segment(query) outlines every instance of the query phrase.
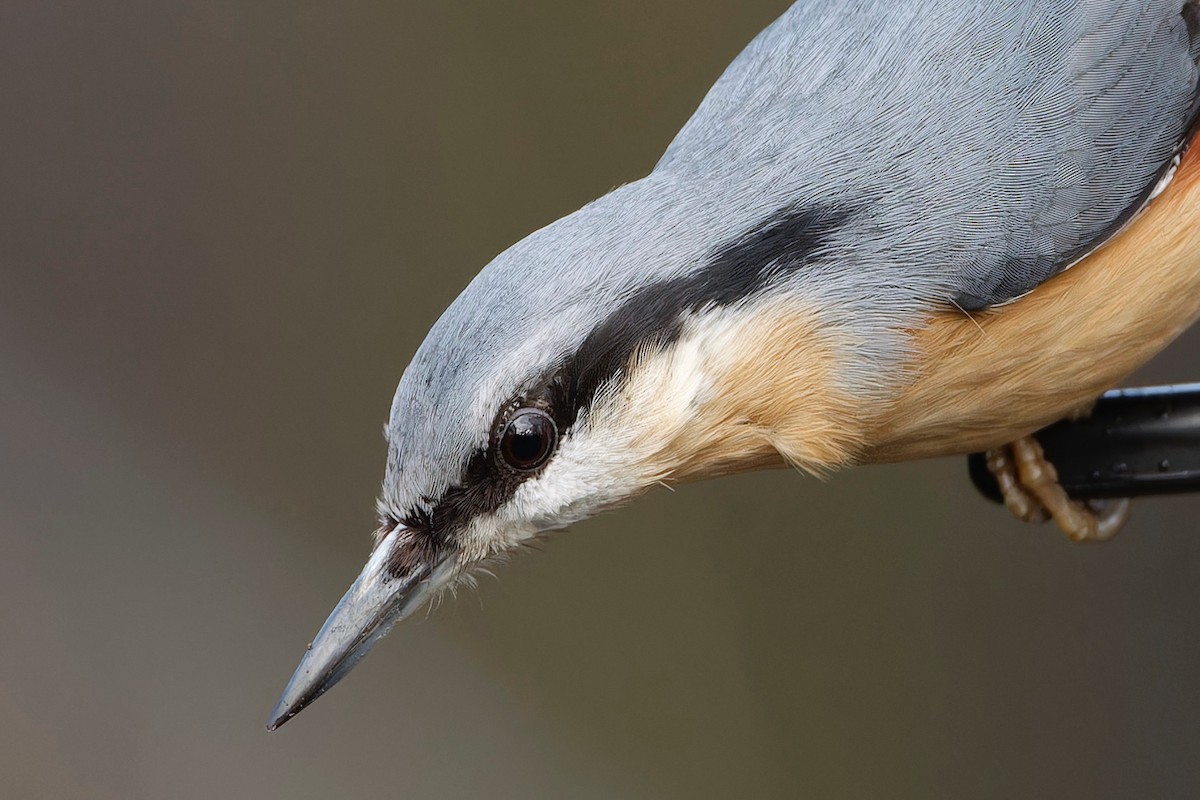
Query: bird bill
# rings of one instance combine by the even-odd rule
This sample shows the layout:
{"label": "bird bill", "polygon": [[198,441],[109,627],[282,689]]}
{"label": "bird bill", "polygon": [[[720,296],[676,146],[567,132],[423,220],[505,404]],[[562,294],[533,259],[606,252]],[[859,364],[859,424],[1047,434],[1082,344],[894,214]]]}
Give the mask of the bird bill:
{"label": "bird bill", "polygon": [[452,569],[452,559],[445,559],[437,564],[420,564],[405,575],[393,576],[389,570],[389,560],[409,532],[404,526],[397,526],[379,543],[362,572],[334,609],[310,645],[270,717],[267,728],[273,731],[297,714],[341,680],[394,625],[406,617],[448,580]]}

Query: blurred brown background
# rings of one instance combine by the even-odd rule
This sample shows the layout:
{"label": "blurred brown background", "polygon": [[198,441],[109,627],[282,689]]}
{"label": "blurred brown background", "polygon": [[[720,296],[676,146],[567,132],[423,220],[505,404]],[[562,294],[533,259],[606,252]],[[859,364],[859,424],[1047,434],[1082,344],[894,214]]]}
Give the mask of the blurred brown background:
{"label": "blurred brown background", "polygon": [[[653,495],[624,511],[580,526],[500,571],[500,578],[397,631],[338,689],[275,735],[262,726],[304,646],[365,560],[385,451],[380,432],[400,371],[435,317],[484,262],[527,232],[649,169],[723,67],[786,0],[311,2],[291,0],[5,0],[0,10],[0,797],[24,798],[613,797],[1185,797],[1200,784],[1200,499],[1141,502],[1126,533],[1105,547],[1074,548],[1052,529],[1021,526],[973,494],[960,459],[846,473],[825,484],[784,473],[755,475]],[[1192,334],[1137,379],[1143,382],[1200,379]]]}

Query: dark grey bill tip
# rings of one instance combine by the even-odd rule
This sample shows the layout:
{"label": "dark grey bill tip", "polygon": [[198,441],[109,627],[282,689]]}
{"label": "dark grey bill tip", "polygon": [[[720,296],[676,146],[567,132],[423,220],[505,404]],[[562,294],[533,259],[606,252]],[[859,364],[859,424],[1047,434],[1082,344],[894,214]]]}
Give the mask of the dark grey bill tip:
{"label": "dark grey bill tip", "polygon": [[407,575],[394,578],[386,568],[394,549],[405,545],[409,531],[401,526],[392,531],[377,547],[359,576],[342,598],[310,644],[265,725],[268,731],[274,731],[298,714],[340,681],[398,621],[409,615],[436,588],[445,581],[450,571],[448,558],[436,565],[420,564]]}

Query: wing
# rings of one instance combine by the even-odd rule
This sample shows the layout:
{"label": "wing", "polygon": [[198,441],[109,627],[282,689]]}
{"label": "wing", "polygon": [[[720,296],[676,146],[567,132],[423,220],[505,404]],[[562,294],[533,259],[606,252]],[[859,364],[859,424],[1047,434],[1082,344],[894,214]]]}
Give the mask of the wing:
{"label": "wing", "polygon": [[860,269],[886,269],[902,262],[916,283],[967,308],[980,308],[1017,297],[1086,255],[1121,228],[1152,194],[1187,140],[1197,108],[1200,13],[1194,0],[1028,0],[903,0],[834,3],[802,0],[763,33],[731,64],[656,168],[711,181],[738,174],[742,191],[783,192],[796,203],[818,200],[868,208],[869,226],[854,233],[865,251]]}

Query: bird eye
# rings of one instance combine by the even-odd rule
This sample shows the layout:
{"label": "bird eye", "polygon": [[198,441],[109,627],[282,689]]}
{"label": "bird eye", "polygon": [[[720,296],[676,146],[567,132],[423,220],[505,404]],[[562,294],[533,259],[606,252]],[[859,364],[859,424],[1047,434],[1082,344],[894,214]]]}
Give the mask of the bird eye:
{"label": "bird eye", "polygon": [[525,471],[536,469],[545,463],[553,451],[557,443],[558,435],[557,426],[551,417],[542,410],[534,408],[526,408],[518,411],[508,422],[501,436],[500,443],[500,452],[505,462],[514,469]]}

